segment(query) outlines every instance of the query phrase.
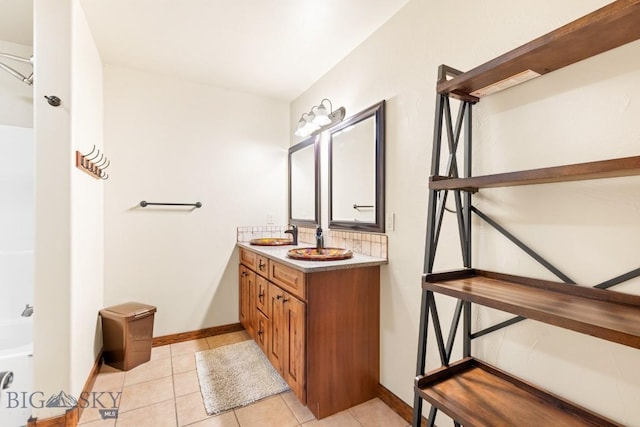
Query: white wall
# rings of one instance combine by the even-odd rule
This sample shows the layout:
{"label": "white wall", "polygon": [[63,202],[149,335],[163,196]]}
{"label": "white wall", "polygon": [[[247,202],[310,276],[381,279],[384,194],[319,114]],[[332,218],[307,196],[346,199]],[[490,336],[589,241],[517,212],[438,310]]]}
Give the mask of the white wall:
{"label": "white wall", "polygon": [[2,197],[0,202],[0,270],[0,320],[19,317],[26,304],[33,304],[33,258],[34,236],[34,181],[35,177],[34,138],[33,129],[0,125],[0,193]]}
{"label": "white wall", "polygon": [[[102,345],[101,329],[97,313],[103,307],[104,257],[103,230],[103,189],[106,184],[103,180],[93,178],[77,168],[72,159],[71,170],[71,235],[72,245],[71,286],[71,303],[72,307],[71,320],[71,391],[77,396],[81,391]],[[108,155],[108,150],[103,149],[103,90],[102,63],[79,2],[74,0],[72,4],[72,102],[73,108],[71,121],[72,143],[71,155],[75,156],[75,149],[85,154],[91,151],[94,145]]]}
{"label": "white wall", "polygon": [[[0,70],[0,124],[29,128],[33,128],[33,88],[29,86],[3,70]],[[0,52],[27,58],[31,57],[33,52],[33,47],[0,40]],[[31,65],[17,61],[4,58],[0,58],[0,62],[13,68],[27,77],[34,70]]]}
{"label": "white wall", "polygon": [[[34,52],[36,59],[35,70],[34,99],[39,101],[35,103],[34,122],[36,141],[36,210],[35,269],[34,292],[35,299],[34,330],[34,389],[48,396],[61,390],[69,390],[71,349],[70,330],[71,300],[70,296],[71,230],[70,188],[71,184],[71,78],[71,13],[69,0],[35,0],[34,5]],[[61,414],[59,409],[42,409],[33,411],[39,419]],[[58,108],[50,107],[44,99],[44,95],[57,95],[64,103]]]}
{"label": "white wall", "polygon": [[[291,104],[290,123],[326,96],[351,115],[384,98],[386,102],[386,210],[396,214],[396,229],[389,232],[389,265],[382,268],[381,299],[381,383],[411,405],[417,343],[426,220],[427,188],[431,152],[437,66],[443,63],[465,71],[606,4],[605,0],[523,3],[496,0],[487,2],[413,0],[372,36]],[[474,112],[474,167],[476,173],[498,172],[639,154],[640,130],[637,124],[640,94],[640,46],[638,42],[480,101]],[[474,202],[584,285],[591,285],[638,267],[635,245],[639,238],[637,177],[581,183],[481,191]],[[473,354],[626,425],[640,425],[640,409],[634,401],[640,393],[637,350],[530,321],[526,321],[473,343]],[[475,222],[473,266],[550,279],[550,275],[483,224]],[[436,270],[462,267],[454,217],[448,215],[436,260]],[[441,321],[448,326],[454,302],[441,297]],[[475,328],[503,317],[481,309]],[[427,369],[439,367],[436,348],[429,347]],[[638,281],[617,289],[638,293]],[[447,425],[441,413],[436,423]]]}
{"label": "white wall", "polygon": [[[77,396],[81,390],[95,359],[98,346],[97,309],[102,306],[102,285],[100,276],[102,263],[102,184],[75,168],[75,148],[88,152],[93,144],[101,145],[101,88],[100,61],[88,31],[83,14],[76,0],[36,0],[34,6],[34,41],[36,63],[35,96],[36,170],[35,307],[34,326],[34,389],[43,393],[47,397],[62,390]],[[42,419],[58,415],[63,411],[54,408],[34,409],[34,415]],[[63,101],[60,107],[52,107],[43,99],[44,95],[56,95]]]}
{"label": "white wall", "polygon": [[[105,306],[132,300],[157,306],[154,335],[158,336],[238,322],[236,226],[265,224],[268,213],[272,214],[276,225],[286,222],[286,158],[288,146],[288,105],[283,102],[115,66],[107,65],[105,69],[105,146],[112,163],[105,189]],[[141,200],[152,202],[202,202],[203,208],[138,207]]]}

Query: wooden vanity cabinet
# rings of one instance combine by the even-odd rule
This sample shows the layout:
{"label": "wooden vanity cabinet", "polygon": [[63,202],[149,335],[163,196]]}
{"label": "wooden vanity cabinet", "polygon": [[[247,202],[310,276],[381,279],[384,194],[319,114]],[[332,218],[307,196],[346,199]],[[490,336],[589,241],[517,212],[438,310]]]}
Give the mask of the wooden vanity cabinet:
{"label": "wooden vanity cabinet", "polygon": [[[316,418],[320,419],[377,397],[379,381],[379,345],[380,269],[378,265],[307,273],[240,247],[240,321],[262,349],[274,367],[282,376],[302,403],[307,405]],[[260,268],[260,257],[267,270]]]}

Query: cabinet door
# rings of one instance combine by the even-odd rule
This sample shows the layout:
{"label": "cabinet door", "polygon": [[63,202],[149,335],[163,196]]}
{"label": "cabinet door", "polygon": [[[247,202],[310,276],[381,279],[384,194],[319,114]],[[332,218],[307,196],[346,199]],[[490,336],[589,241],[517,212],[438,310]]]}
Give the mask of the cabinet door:
{"label": "cabinet door", "polygon": [[269,282],[264,278],[260,276],[256,276],[256,305],[259,310],[267,316],[265,317],[270,317],[269,306],[269,300],[268,296],[269,292]]}
{"label": "cabinet door", "polygon": [[247,330],[252,338],[255,340],[257,336],[256,332],[257,330],[257,318],[256,297],[256,273],[250,272],[248,277],[249,287],[249,294],[248,323],[249,327]]}
{"label": "cabinet door", "polygon": [[255,327],[256,333],[256,342],[261,348],[265,355],[269,355],[270,327],[270,322],[268,318],[260,311],[256,310],[256,323]]}
{"label": "cabinet door", "polygon": [[239,280],[240,286],[240,293],[239,317],[240,322],[251,336],[254,337],[255,315],[256,308],[255,301],[255,273],[242,265],[240,267],[240,276]]}
{"label": "cabinet door", "polygon": [[284,372],[284,378],[301,402],[305,405],[306,401],[305,351],[306,341],[305,339],[306,319],[305,313],[306,309],[305,304],[287,293],[284,293],[283,298],[285,329],[285,344],[286,354]]}
{"label": "cabinet door", "polygon": [[276,370],[282,375],[284,374],[285,356],[284,346],[285,344],[285,329],[284,314],[283,297],[284,291],[269,282],[268,287],[268,295],[271,329],[269,339],[268,358]]}
{"label": "cabinet door", "polygon": [[245,327],[245,329],[249,330],[249,314],[250,310],[249,295],[250,290],[248,277],[252,272],[244,266],[240,264],[239,271],[239,320],[241,324]]}

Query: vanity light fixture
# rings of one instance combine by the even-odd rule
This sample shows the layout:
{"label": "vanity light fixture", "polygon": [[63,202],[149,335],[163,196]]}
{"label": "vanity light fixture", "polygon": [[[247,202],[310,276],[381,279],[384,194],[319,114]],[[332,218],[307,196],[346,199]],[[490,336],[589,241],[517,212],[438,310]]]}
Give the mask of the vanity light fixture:
{"label": "vanity light fixture", "polygon": [[[322,132],[324,130],[330,126],[340,122],[344,119],[346,112],[345,108],[341,107],[335,111],[333,111],[331,100],[325,98],[317,105],[312,107],[308,113],[303,113],[298,123],[298,127],[294,134],[301,137],[305,137]],[[328,111],[324,101],[328,103],[329,109]]]}

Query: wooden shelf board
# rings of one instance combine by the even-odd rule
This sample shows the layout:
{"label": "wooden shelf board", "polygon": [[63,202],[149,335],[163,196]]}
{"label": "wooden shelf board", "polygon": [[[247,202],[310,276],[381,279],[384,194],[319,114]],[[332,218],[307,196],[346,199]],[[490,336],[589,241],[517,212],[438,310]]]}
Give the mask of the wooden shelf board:
{"label": "wooden shelf board", "polygon": [[491,427],[496,426],[521,426],[528,425],[561,427],[592,426],[620,426],[614,422],[556,396],[475,359],[468,358],[418,378],[415,390],[426,400],[466,427],[475,426]]}
{"label": "wooden shelf board", "polygon": [[479,270],[469,269],[456,272],[424,275],[423,288],[464,300],[596,337],[640,349],[640,296],[587,287],[527,278]]}
{"label": "wooden shelf board", "polygon": [[511,78],[529,70],[542,75],[636,40],[640,38],[640,0],[618,0],[521,46],[452,79],[438,82],[437,92],[443,94],[447,93],[464,98],[471,95],[480,97],[484,94],[475,92]]}
{"label": "wooden shelf board", "polygon": [[429,188],[437,190],[457,190],[476,191],[476,189],[564,182],[640,175],[640,156],[629,157],[569,165],[527,170],[465,178],[451,178],[436,176],[430,178]]}

